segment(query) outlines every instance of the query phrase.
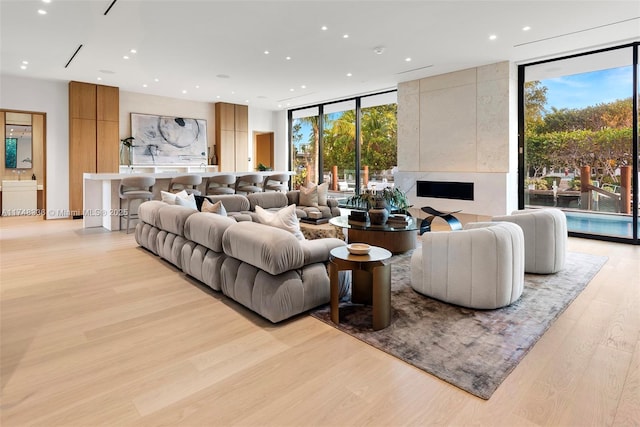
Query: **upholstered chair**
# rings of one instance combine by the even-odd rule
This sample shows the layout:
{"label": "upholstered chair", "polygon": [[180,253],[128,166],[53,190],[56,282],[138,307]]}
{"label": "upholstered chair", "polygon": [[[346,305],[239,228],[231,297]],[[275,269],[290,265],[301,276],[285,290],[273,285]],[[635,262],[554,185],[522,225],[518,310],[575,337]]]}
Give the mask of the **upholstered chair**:
{"label": "upholstered chair", "polygon": [[[138,219],[137,208],[136,209],[136,214],[131,212],[131,200],[147,201],[153,199],[153,194],[152,189],[155,183],[155,178],[143,176],[130,176],[122,178],[119,188],[120,208],[120,221],[126,218],[126,231],[128,235],[130,229],[129,226],[131,219]],[[126,200],[126,209],[123,209],[122,202]]]}
{"label": "upholstered chair", "polygon": [[235,194],[235,187],[236,177],[233,175],[223,174],[225,175],[218,175],[207,178],[206,191],[206,195],[216,195],[231,194]]}
{"label": "upholstered chair", "polygon": [[263,191],[262,186],[263,180],[263,176],[259,174],[248,174],[246,175],[237,176],[235,184],[235,192],[242,194],[249,194]]}
{"label": "upholstered chair", "polygon": [[202,182],[202,177],[198,175],[185,175],[181,176],[178,176],[171,179],[168,191],[173,193],[180,191],[184,189],[188,194],[201,195],[201,192],[197,188]]}
{"label": "upholstered chair", "polygon": [[275,174],[265,177],[263,185],[263,191],[272,191],[287,192],[289,189],[288,181],[289,181],[289,174]]}
{"label": "upholstered chair", "polygon": [[435,232],[424,233],[421,237],[422,247],[415,250],[411,259],[411,285],[414,290],[423,295],[460,306],[477,309],[494,309],[509,305],[520,298],[524,287],[524,235],[519,225],[503,222],[498,223],[486,222],[467,224],[471,227],[457,231]]}
{"label": "upholstered chair", "polygon": [[525,269],[526,273],[547,274],[556,273],[564,268],[567,244],[567,224],[564,212],[556,208],[535,209],[515,211],[510,215],[493,217],[491,221],[504,221],[517,224],[523,229],[525,245]]}

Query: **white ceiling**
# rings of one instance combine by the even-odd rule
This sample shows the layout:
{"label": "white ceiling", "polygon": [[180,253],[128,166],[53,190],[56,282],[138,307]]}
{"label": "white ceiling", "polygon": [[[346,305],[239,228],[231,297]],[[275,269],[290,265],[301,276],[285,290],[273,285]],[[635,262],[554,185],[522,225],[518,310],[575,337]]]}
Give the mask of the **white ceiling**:
{"label": "white ceiling", "polygon": [[[323,1],[117,0],[108,14],[104,14],[114,0],[0,0],[0,70],[2,74],[67,81],[73,80],[117,86],[122,90],[198,101],[243,103],[271,110],[291,108],[393,88],[400,82],[506,60],[519,63],[640,40],[640,0],[579,1],[508,0],[496,1],[364,1]],[[81,48],[67,69],[66,64],[81,43]],[[385,48],[382,54],[374,53],[376,46]],[[25,71],[21,69],[22,61],[28,61]],[[39,15],[38,9],[47,10],[47,15]]]}

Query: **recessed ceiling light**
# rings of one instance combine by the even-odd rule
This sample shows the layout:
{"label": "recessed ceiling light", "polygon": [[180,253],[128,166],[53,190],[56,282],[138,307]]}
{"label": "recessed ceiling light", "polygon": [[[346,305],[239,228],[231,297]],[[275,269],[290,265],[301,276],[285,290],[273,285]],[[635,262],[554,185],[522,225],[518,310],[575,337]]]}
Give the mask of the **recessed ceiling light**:
{"label": "recessed ceiling light", "polygon": [[198,85],[196,85],[195,88],[198,89],[201,87]]}
{"label": "recessed ceiling light", "polygon": [[293,59],[289,56],[288,56],[284,59],[289,60]]}
{"label": "recessed ceiling light", "polygon": [[183,89],[182,92],[182,94],[186,94],[187,92],[188,91]]}
{"label": "recessed ceiling light", "polygon": [[326,26],[323,26],[322,25],[321,30],[325,31],[328,30],[328,27]]}
{"label": "recessed ceiling light", "polygon": [[522,31],[528,31],[532,28],[529,26],[524,26],[522,29]]}
{"label": "recessed ceiling light", "polygon": [[347,73],[346,75],[347,77],[351,77],[352,75],[352,73]]}
{"label": "recessed ceiling light", "polygon": [[245,103],[249,103],[249,100],[245,100]]}
{"label": "recessed ceiling light", "polygon": [[146,84],[141,85],[145,88],[149,86]]}
{"label": "recessed ceiling light", "polygon": [[294,92],[296,90],[294,88],[290,88],[289,90],[290,92]]}
{"label": "recessed ceiling light", "polygon": [[306,85],[301,85],[302,90],[303,89],[306,89]]}
{"label": "recessed ceiling light", "polygon": [[234,95],[235,93],[235,91],[231,91],[231,94]]}
{"label": "recessed ceiling light", "polygon": [[103,79],[101,77],[97,77],[97,80],[100,81]]}
{"label": "recessed ceiling light", "polygon": [[129,56],[125,55],[124,54],[123,59],[128,60],[129,58]]}
{"label": "recessed ceiling light", "polygon": [[136,49],[132,49],[131,48],[130,53],[135,54],[137,53],[137,50]]}
{"label": "recessed ceiling light", "polygon": [[22,64],[27,65],[28,65],[29,62],[25,60],[24,61],[23,59]]}
{"label": "recessed ceiling light", "polygon": [[23,70],[26,70],[27,68],[27,66],[26,65],[22,65],[19,67]]}
{"label": "recessed ceiling light", "polygon": [[343,37],[345,39],[349,38],[349,35],[348,34],[344,34]]}
{"label": "recessed ceiling light", "polygon": [[154,79],[155,82],[159,82],[159,79],[157,78]]}
{"label": "recessed ceiling light", "polygon": [[48,12],[42,9],[39,9],[38,12],[41,15],[46,15],[47,13]]}
{"label": "recessed ceiling light", "polygon": [[43,3],[51,3],[51,0],[42,0]]}
{"label": "recessed ceiling light", "polygon": [[282,106],[282,104],[278,104],[278,108],[281,108]]}
{"label": "recessed ceiling light", "polygon": [[217,94],[216,99],[220,99],[220,95],[218,95]]}
{"label": "recessed ceiling light", "polygon": [[406,63],[407,62],[411,62],[412,58],[410,57],[406,57],[408,58],[405,58]]}
{"label": "recessed ceiling light", "polygon": [[373,48],[374,53],[378,54],[379,55],[383,54],[385,50],[385,48],[381,46],[380,46]]}
{"label": "recessed ceiling light", "polygon": [[264,53],[266,55],[268,55],[270,52],[267,50],[265,50]]}
{"label": "recessed ceiling light", "polygon": [[489,40],[496,40],[497,38],[497,36],[493,34],[489,36]]}

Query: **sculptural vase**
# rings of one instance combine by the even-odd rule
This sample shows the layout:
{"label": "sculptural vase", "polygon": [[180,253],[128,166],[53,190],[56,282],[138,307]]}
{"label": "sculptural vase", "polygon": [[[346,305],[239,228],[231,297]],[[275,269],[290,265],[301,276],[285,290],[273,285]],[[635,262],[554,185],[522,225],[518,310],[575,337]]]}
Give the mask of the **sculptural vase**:
{"label": "sculptural vase", "polygon": [[369,217],[371,225],[383,225],[386,223],[389,216],[389,213],[387,209],[383,207],[379,208],[375,207],[368,210]]}

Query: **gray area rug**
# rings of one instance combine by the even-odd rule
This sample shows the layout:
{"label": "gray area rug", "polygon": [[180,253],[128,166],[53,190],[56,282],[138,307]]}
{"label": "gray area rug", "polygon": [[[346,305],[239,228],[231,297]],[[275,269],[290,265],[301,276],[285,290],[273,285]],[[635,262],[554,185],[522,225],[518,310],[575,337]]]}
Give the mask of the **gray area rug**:
{"label": "gray area rug", "polygon": [[606,257],[577,253],[568,253],[564,271],[551,275],[525,274],[525,287],[522,297],[510,306],[495,310],[474,310],[448,304],[418,294],[410,286],[410,252],[392,257],[392,324],[379,332],[371,329],[371,309],[367,306],[353,305],[348,302],[341,302],[341,324],[335,325],[330,319],[328,305],[314,311],[311,315],[361,340],[480,398],[488,400],[498,387],[554,321],[579,294],[606,262]]}

